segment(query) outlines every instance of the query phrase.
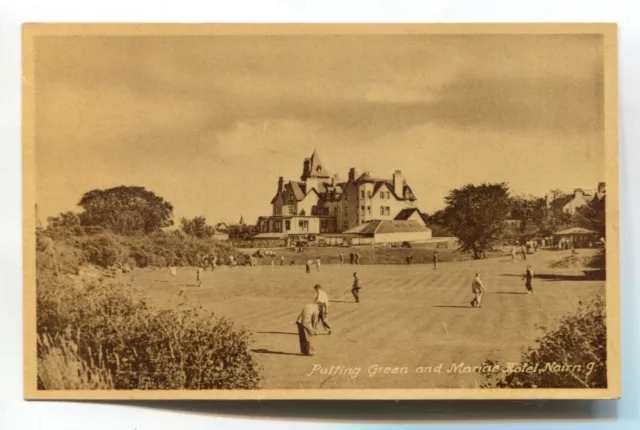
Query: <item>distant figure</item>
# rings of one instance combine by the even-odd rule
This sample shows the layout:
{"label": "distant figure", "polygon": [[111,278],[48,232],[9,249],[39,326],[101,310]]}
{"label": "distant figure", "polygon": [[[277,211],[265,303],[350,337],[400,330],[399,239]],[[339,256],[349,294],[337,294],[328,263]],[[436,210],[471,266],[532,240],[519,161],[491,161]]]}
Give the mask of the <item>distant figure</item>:
{"label": "distant figure", "polygon": [[522,245],[521,249],[522,255],[522,259],[525,260],[527,259],[527,250],[525,245]]}
{"label": "distant figure", "polygon": [[312,262],[311,260],[307,260],[306,263],[306,273],[309,274],[310,274],[311,270],[311,266]]}
{"label": "distant figure", "polygon": [[196,272],[196,281],[197,285],[195,286],[200,287],[201,285],[201,275],[202,269],[201,267],[197,267]]}
{"label": "distant figure", "polygon": [[344,257],[344,253],[342,252],[341,251],[339,255],[340,261],[340,265],[343,266],[345,261]]}
{"label": "distant figure", "polygon": [[316,260],[317,271],[319,272],[320,271],[321,263],[320,257],[319,256]]}
{"label": "distant figure", "polygon": [[576,257],[577,253],[576,249],[575,248],[575,244],[572,243],[571,248],[572,257]]}
{"label": "distant figure", "polygon": [[511,250],[512,263],[515,263],[516,259],[516,251],[515,247],[512,247]]}
{"label": "distant figure", "polygon": [[284,266],[285,261],[285,257],[283,256],[281,256],[281,260],[280,258],[281,264],[279,265]]}
{"label": "distant figure", "polygon": [[486,291],[485,287],[479,277],[477,272],[473,279],[472,284],[472,291],[475,296],[471,302],[471,306],[476,308],[482,307],[481,304],[483,295]]}
{"label": "distant figure", "polygon": [[274,270],[275,266],[275,260],[272,260],[271,263],[271,269]]}
{"label": "distant figure", "polygon": [[310,356],[314,355],[315,352],[312,343],[312,336],[318,335],[314,327],[319,316],[319,305],[316,303],[305,305],[296,322],[299,338],[300,350],[303,355]]}
{"label": "distant figure", "polygon": [[316,284],[314,288],[316,292],[316,297],[313,302],[319,304],[319,316],[318,320],[321,322],[324,329],[326,331],[330,334],[332,333],[332,329],[328,321],[328,316],[327,318],[329,303],[329,299],[326,293],[322,289],[320,284]]}
{"label": "distant figure", "polygon": [[359,292],[361,288],[358,275],[357,276],[357,272],[354,272],[353,275],[354,279],[352,289],[351,291],[355,299],[356,303],[359,303]]}
{"label": "distant figure", "polygon": [[433,254],[433,268],[434,270],[438,268],[437,267],[439,259],[439,255],[437,251]]}
{"label": "distant figure", "polygon": [[212,259],[212,261],[211,265],[212,271],[214,271],[217,264],[217,257],[215,254]]}
{"label": "distant figure", "polygon": [[533,290],[532,281],[534,277],[534,274],[532,270],[531,265],[528,265],[526,271],[526,272],[522,280],[526,280],[525,285],[528,291],[528,294],[532,294]]}
{"label": "distant figure", "polygon": [[354,252],[350,252],[350,264],[352,264],[353,265],[355,260],[355,256]]}
{"label": "distant figure", "polygon": [[409,264],[410,265],[412,261],[413,257],[414,256],[407,256],[406,259],[407,264]]}
{"label": "distant figure", "polygon": [[235,264],[235,259],[233,255],[229,255],[229,264],[230,268],[233,268]]}
{"label": "distant figure", "polygon": [[360,254],[361,253],[357,252],[355,254],[355,264],[358,265],[360,264]]}
{"label": "distant figure", "polygon": [[293,266],[295,264],[294,260],[291,260],[290,262],[290,266]]}
{"label": "distant figure", "polygon": [[177,268],[176,266],[172,266],[171,268],[170,266],[170,275],[174,277],[177,275]]}

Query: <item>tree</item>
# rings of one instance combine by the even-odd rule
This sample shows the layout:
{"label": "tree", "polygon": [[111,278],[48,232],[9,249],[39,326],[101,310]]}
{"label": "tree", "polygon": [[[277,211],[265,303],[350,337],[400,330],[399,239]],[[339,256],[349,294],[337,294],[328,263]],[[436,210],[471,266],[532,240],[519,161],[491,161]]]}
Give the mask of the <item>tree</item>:
{"label": "tree", "polygon": [[446,224],[444,217],[444,210],[439,210],[430,215],[422,214],[423,220],[428,228],[432,230],[433,237],[447,237],[452,235],[447,229]]}
{"label": "tree", "polygon": [[527,231],[534,231],[538,234],[545,236],[549,235],[562,226],[566,225],[570,218],[566,213],[553,214],[548,208],[545,199],[529,195],[530,196],[514,196],[510,198],[511,210],[511,216],[516,219],[521,220],[520,230],[521,234]]}
{"label": "tree", "polygon": [[606,237],[606,219],[605,200],[595,198],[584,206],[578,207],[573,217],[573,221],[580,226],[597,232],[600,237]]}
{"label": "tree", "polygon": [[84,212],[80,214],[80,218],[82,226],[96,226],[105,228],[122,235],[129,235],[141,232],[148,234],[169,226],[173,225],[173,206],[160,197],[142,187],[132,186],[121,186],[104,190],[95,189],[84,194],[78,205],[83,208]]}
{"label": "tree", "polygon": [[492,245],[500,236],[505,226],[505,221],[510,210],[510,204],[507,183],[488,184],[484,183],[478,186],[470,184],[460,189],[451,190],[445,201],[446,205],[443,217],[447,230],[459,239],[461,251],[474,251],[474,258],[479,258],[480,253]]}
{"label": "tree", "polygon": [[185,218],[181,218],[181,228],[184,233],[188,235],[193,236],[200,238],[205,238],[213,236],[215,232],[215,228],[212,226],[206,224],[206,218],[201,216],[197,216],[190,220]]}

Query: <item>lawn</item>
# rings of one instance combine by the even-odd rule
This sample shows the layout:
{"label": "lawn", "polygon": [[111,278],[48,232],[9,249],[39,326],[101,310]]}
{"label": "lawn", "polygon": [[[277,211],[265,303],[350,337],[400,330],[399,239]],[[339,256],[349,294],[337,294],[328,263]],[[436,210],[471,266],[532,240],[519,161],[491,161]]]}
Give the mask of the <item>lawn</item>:
{"label": "lawn", "polygon": [[[477,374],[446,372],[453,364],[478,365],[487,359],[517,362],[522,348],[532,345],[541,332],[538,325],[551,326],[576,307],[578,302],[604,293],[604,281],[588,280],[577,269],[548,269],[550,262],[563,257],[552,251],[542,251],[524,261],[511,262],[508,256],[475,261],[454,261],[441,263],[436,271],[430,264],[394,265],[353,265],[325,264],[308,275],[300,265],[271,268],[267,266],[227,268],[204,272],[201,287],[195,287],[195,269],[181,268],[174,279],[164,270],[143,270],[136,272],[134,287],[161,306],[177,306],[183,294],[188,300],[250,329],[254,343],[252,348],[262,366],[263,388],[426,388],[474,387],[479,379]],[[316,355],[312,357],[300,356],[295,321],[302,307],[314,299],[313,285],[321,283],[331,300],[329,319],[334,328],[333,334],[315,336]],[[470,308],[471,278],[479,272],[489,292],[481,309]],[[535,293],[527,296],[522,279],[526,264],[532,264],[538,278],[534,283]],[[361,281],[361,303],[356,304],[350,292],[353,271],[358,271]],[[433,368],[443,365],[443,373],[415,373],[416,367]],[[354,377],[357,367],[361,372]]]}

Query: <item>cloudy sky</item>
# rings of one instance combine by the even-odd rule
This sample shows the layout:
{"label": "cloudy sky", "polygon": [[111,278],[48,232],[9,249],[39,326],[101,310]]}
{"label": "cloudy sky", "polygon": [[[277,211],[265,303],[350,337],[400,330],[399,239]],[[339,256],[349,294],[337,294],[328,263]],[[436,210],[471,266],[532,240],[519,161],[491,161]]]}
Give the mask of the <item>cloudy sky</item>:
{"label": "cloudy sky", "polygon": [[40,37],[36,44],[36,146],[37,198],[41,219],[73,209],[85,191],[121,185],[142,185],[174,204],[176,217],[203,215],[211,222],[238,220],[241,214],[252,223],[258,215],[269,214],[278,176],[296,180],[302,172],[302,162],[316,147],[329,171],[345,176],[350,166],[389,178],[395,169],[402,170],[426,213],[441,208],[448,190],[471,182],[508,181],[514,192],[543,195],[552,188],[593,187],[604,178],[603,95],[603,40],[597,35],[357,35],[289,36],[87,37]]}

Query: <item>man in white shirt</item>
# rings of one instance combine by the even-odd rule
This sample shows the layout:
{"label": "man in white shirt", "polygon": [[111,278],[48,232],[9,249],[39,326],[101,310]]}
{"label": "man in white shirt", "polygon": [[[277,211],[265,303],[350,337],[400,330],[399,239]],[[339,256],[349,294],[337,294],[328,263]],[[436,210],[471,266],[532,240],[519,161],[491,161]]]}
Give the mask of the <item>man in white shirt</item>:
{"label": "man in white shirt", "polygon": [[328,312],[329,300],[326,292],[322,290],[321,285],[317,284],[314,288],[316,291],[316,297],[313,303],[317,303],[319,306],[319,315],[318,320],[322,323],[324,330],[331,334],[332,330],[327,317]]}
{"label": "man in white shirt", "polygon": [[482,282],[479,277],[478,272],[473,279],[472,284],[472,291],[475,295],[474,299],[471,302],[472,307],[481,307],[482,298],[486,290]]}

